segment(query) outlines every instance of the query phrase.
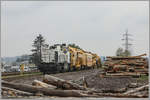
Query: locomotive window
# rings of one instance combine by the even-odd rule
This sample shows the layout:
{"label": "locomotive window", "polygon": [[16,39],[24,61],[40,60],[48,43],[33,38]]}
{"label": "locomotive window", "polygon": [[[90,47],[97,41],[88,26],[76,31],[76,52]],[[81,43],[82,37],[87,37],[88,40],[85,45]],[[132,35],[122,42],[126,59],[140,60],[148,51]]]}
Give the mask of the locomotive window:
{"label": "locomotive window", "polygon": [[58,62],[58,53],[59,52],[55,51],[55,61]]}

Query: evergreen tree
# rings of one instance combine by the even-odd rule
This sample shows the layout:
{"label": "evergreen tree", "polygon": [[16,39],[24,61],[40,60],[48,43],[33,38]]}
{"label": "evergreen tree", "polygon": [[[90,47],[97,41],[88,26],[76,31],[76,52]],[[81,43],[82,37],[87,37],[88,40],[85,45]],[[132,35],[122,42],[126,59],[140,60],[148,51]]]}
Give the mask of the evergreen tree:
{"label": "evergreen tree", "polygon": [[38,65],[41,61],[41,47],[45,44],[45,40],[43,36],[40,34],[35,38],[35,40],[33,42],[33,46],[32,44],[33,48],[31,51],[33,52],[31,56],[29,57],[31,57],[30,60],[36,65]]}

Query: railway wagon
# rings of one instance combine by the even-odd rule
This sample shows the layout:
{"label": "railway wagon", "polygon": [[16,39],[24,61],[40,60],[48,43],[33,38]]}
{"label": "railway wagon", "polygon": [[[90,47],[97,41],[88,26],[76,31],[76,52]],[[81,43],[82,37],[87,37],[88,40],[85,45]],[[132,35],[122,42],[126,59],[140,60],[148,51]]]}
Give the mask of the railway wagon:
{"label": "railway wagon", "polygon": [[49,73],[64,72],[69,71],[82,70],[86,69],[95,68],[101,67],[101,62],[100,57],[95,54],[79,49],[68,46],[65,45],[67,44],[56,44],[52,46],[50,46],[50,47],[46,45],[41,47],[41,61],[39,65],[39,70],[44,73]]}

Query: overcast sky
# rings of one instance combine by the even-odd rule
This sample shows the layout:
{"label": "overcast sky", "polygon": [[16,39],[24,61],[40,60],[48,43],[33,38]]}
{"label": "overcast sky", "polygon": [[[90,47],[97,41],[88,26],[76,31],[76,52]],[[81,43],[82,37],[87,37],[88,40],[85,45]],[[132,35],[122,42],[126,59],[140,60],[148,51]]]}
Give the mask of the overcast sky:
{"label": "overcast sky", "polygon": [[36,2],[38,1],[23,2],[23,1],[19,2],[15,1],[11,2],[10,1],[2,2],[2,10],[1,14],[2,18],[2,36],[2,51],[1,53],[2,57],[7,56],[11,57],[12,56],[18,56],[24,54],[31,54],[32,45],[33,41],[38,34],[42,34],[45,38],[47,43],[51,45],[61,43],[74,43],[78,45],[82,48],[89,51],[96,53],[101,56],[111,56],[115,55],[117,48],[122,47],[123,41],[120,40],[124,37],[122,36],[125,32],[127,28],[130,34],[134,35],[131,38],[134,40],[130,42],[133,44],[131,48],[133,55],[139,55],[144,53],[148,54],[149,48],[149,8],[148,10],[149,5],[148,1],[110,1],[106,2],[102,1],[51,1]]}

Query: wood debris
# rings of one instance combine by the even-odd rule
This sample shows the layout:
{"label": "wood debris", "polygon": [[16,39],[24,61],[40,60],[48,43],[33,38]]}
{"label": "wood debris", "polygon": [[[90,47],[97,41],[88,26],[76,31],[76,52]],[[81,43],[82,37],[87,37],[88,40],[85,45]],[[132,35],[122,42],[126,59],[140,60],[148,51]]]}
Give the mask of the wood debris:
{"label": "wood debris", "polygon": [[141,91],[146,89],[147,90],[148,85],[147,85],[140,87],[136,88],[136,89],[131,91],[127,91],[127,88],[118,89],[116,93],[116,90],[113,94],[113,92],[108,90],[106,91],[97,91],[91,88],[86,88],[88,87],[81,86],[75,83],[58,78],[50,75],[45,75],[43,81],[43,82],[38,80],[34,80],[32,83],[32,85],[25,84],[15,83],[10,82],[2,81],[2,86],[3,94],[5,94],[7,93],[3,91],[7,91],[9,95],[16,96],[17,96],[17,93],[19,93],[23,95],[41,96],[50,96],[67,97],[107,97],[114,97],[121,98],[125,97],[126,98],[128,97],[133,98],[137,98],[141,97],[143,98],[148,96],[144,94],[132,94],[135,93],[138,91]]}

